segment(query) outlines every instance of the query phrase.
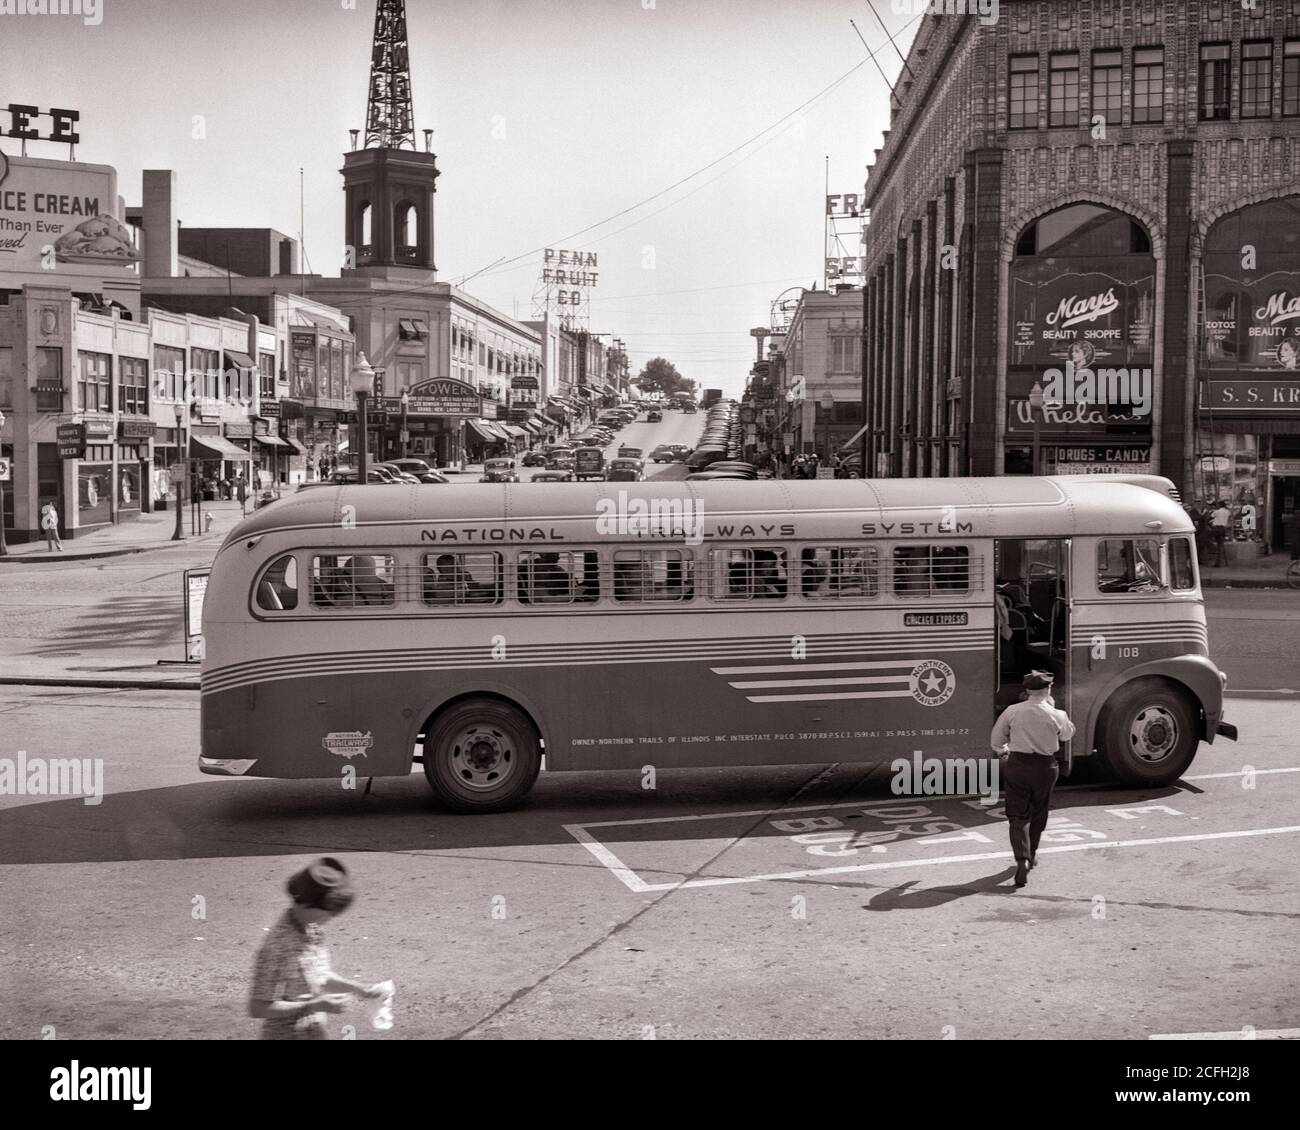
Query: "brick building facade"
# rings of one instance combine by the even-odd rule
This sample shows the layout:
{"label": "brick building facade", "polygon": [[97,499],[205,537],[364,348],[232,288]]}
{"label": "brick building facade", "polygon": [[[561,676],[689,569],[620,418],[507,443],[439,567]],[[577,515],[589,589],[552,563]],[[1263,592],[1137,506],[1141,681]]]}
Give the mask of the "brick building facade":
{"label": "brick building facade", "polygon": [[[1300,0],[1279,0],[1250,8],[1225,0],[1002,0],[998,21],[985,24],[977,16],[929,15],[922,20],[892,99],[891,124],[866,181],[864,396],[868,411],[863,460],[868,474],[918,477],[1111,469],[1153,470],[1174,479],[1188,499],[1224,496],[1257,506],[1265,536],[1276,534],[1281,515],[1300,506],[1300,228]],[[1078,370],[1124,369],[1151,377],[1149,402],[1114,395],[1039,406],[1031,393],[1068,364]]]}

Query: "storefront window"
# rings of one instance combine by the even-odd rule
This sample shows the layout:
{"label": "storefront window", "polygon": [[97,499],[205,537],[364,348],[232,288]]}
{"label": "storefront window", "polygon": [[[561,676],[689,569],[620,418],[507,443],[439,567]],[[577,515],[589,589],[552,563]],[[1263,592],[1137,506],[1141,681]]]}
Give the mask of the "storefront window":
{"label": "storefront window", "polygon": [[1222,498],[1236,514],[1241,506],[1251,505],[1258,510],[1266,496],[1268,484],[1268,464],[1261,456],[1259,436],[1216,433],[1203,428],[1198,437],[1198,455],[1193,468],[1194,501],[1205,510]]}

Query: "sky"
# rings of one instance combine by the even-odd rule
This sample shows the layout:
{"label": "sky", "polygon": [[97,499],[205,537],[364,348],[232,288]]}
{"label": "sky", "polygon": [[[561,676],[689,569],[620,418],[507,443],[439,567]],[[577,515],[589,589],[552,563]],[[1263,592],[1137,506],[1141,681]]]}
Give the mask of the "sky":
{"label": "sky", "polygon": [[[873,12],[873,6],[905,54],[918,21],[892,12],[890,0],[406,0],[417,144],[430,127],[440,170],[434,215],[438,275],[514,317],[529,318],[545,246],[597,252],[599,281],[592,293],[590,330],[625,340],[635,374],[652,356],[664,356],[700,385],[739,394],[756,350],[748,329],[768,322],[770,303],[788,287],[821,285],[827,179],[832,193],[859,192],[888,118],[888,89],[903,65]],[[350,147],[348,129],[364,127],[375,0],[101,0],[101,23],[66,15],[0,15],[0,100],[80,110],[78,160],[115,166],[127,205],[139,204],[141,169],[168,168],[178,172],[179,218],[189,226],[271,227],[304,239],[309,270],[337,275],[343,255],[342,153]],[[66,147],[30,142],[29,157],[66,158]],[[16,155],[18,143],[4,137],[0,149]]]}

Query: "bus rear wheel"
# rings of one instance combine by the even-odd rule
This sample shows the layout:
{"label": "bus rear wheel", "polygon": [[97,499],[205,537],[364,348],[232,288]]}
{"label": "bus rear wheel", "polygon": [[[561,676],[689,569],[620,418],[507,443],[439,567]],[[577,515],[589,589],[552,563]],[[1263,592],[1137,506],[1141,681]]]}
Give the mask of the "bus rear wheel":
{"label": "bus rear wheel", "polygon": [[532,722],[513,706],[489,699],[461,701],[436,718],[425,737],[423,762],[427,781],[440,802],[451,810],[463,813],[488,813],[504,811],[516,806],[533,786],[540,768],[540,744]]}
{"label": "bus rear wheel", "polygon": [[1185,695],[1165,681],[1157,678],[1144,678],[1125,686],[1109,699],[1099,721],[1099,754],[1110,774],[1125,784],[1140,786],[1172,784],[1185,771],[1195,755],[1199,742],[1195,715]]}

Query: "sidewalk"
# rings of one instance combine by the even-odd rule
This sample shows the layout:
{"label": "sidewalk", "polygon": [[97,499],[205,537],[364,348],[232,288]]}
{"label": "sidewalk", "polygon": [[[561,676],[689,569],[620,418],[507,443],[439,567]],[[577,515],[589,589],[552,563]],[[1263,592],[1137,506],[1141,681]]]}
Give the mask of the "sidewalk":
{"label": "sidewalk", "polygon": [[[240,503],[235,500],[203,503],[204,525],[209,514],[213,517],[210,529],[195,536],[190,534],[190,513],[188,505],[183,514],[182,541],[171,541],[175,526],[175,510],[142,513],[136,518],[115,526],[108,526],[74,539],[63,539],[64,551],[47,552],[45,539],[16,545],[7,545],[7,555],[0,558],[0,565],[83,560],[119,556],[188,545],[210,545],[214,552],[231,529],[242,519]],[[253,513],[250,501],[247,512]]]}
{"label": "sidewalk", "polygon": [[1199,563],[1202,588],[1288,588],[1285,573],[1291,560],[1287,552],[1277,551],[1266,557],[1259,556],[1257,543],[1235,542],[1227,545],[1227,565],[1216,567],[1210,563],[1213,559],[1213,547],[1209,548]]}

